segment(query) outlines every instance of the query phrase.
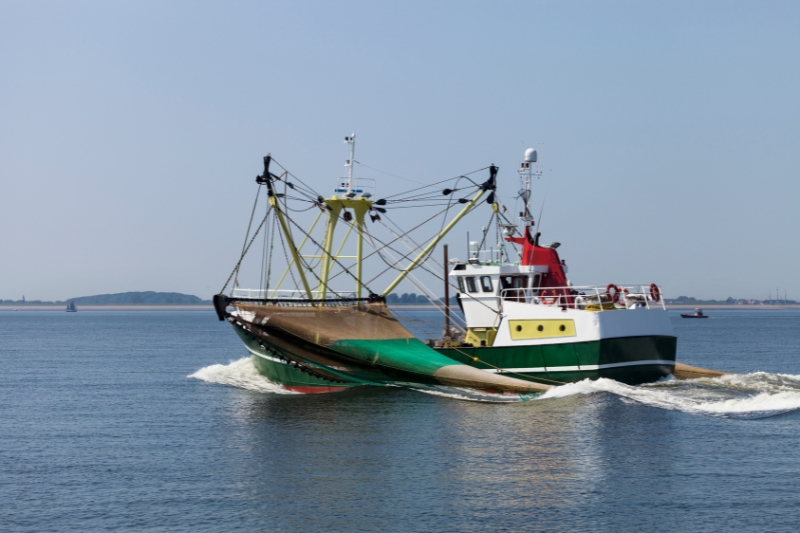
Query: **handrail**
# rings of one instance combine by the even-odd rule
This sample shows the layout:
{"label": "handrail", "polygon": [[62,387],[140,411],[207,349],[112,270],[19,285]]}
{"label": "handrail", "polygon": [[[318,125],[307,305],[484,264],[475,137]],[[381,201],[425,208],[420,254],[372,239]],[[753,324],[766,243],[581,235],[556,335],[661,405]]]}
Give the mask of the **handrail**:
{"label": "handrail", "polygon": [[[257,289],[235,288],[232,294],[232,298],[237,299],[277,300],[296,299],[309,299],[305,291],[296,289],[284,289],[280,290],[264,289]],[[325,299],[348,299],[355,298],[355,291],[348,292],[339,292],[332,298]],[[325,292],[321,290],[314,290],[310,292],[314,299],[319,299],[319,296]],[[266,293],[270,294],[269,298]]]}
{"label": "handrail", "polygon": [[509,288],[500,290],[500,301],[518,302],[534,305],[540,305],[596,311],[603,311],[642,308],[651,309],[659,307],[666,311],[663,295],[659,295],[658,300],[654,300],[650,291],[650,284],[633,284],[631,285],[616,285],[619,297],[616,302],[612,294],[606,290],[607,286],[578,286],[556,287],[522,288]]}
{"label": "handrail", "polygon": [[310,307],[314,308],[325,307],[343,307],[347,306],[352,307],[356,307],[361,310],[365,310],[362,304],[385,303],[385,298],[374,294],[367,298],[342,298],[319,300],[304,298],[271,299],[265,298],[245,298],[229,297],[222,294],[218,294],[213,296],[213,304],[219,320],[221,321],[232,316],[228,309],[229,305],[239,303],[283,307]]}

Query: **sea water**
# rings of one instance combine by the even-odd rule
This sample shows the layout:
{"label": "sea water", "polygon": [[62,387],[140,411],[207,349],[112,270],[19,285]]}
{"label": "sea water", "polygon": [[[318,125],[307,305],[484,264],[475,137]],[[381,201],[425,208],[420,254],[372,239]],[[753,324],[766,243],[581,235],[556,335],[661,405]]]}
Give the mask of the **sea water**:
{"label": "sea water", "polygon": [[[312,397],[290,393],[257,374],[233,329],[207,311],[0,312],[0,531],[253,531],[282,532],[335,531],[797,531],[800,527],[800,311],[736,311],[711,311],[709,320],[688,320],[671,313],[678,338],[678,359],[687,364],[736,372],[740,375],[688,381],[671,380],[634,387],[607,380],[563,385],[530,402],[453,390],[419,391],[387,386]],[[433,319],[431,311],[405,312],[411,328]]]}

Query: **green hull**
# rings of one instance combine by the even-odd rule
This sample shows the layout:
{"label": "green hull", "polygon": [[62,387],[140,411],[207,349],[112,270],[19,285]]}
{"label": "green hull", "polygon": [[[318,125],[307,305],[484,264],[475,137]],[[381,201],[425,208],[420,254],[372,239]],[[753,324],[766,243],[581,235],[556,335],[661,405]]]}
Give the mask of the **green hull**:
{"label": "green hull", "polygon": [[241,306],[243,313],[251,313],[246,324],[235,318],[228,318],[251,353],[257,370],[272,381],[297,392],[328,392],[361,385],[440,385],[512,392],[544,392],[542,385],[556,385],[588,379],[609,378],[631,384],[655,381],[672,373],[675,364],[676,338],[670,335],[615,338],[587,342],[499,347],[451,347],[434,350],[401,327],[382,304],[368,304],[365,308],[326,308]]}
{"label": "green hull", "polygon": [[288,389],[306,393],[327,392],[363,385],[453,386],[501,392],[523,392],[527,395],[544,392],[547,388],[528,380],[521,380],[491,374],[457,362],[443,354],[438,353],[417,338],[361,339],[339,339],[327,345],[307,341],[273,325],[274,320],[264,320],[267,324],[244,326],[234,319],[234,329],[251,352],[255,366],[262,375]]}
{"label": "green hull", "polygon": [[642,336],[638,337],[614,338],[587,342],[533,346],[479,347],[437,348],[439,352],[459,362],[478,368],[546,384],[556,385],[588,379],[608,378],[632,385],[656,381],[672,373],[676,356],[677,337],[663,336]]}
{"label": "green hull", "polygon": [[314,374],[291,365],[288,360],[280,360],[280,354],[273,350],[268,351],[261,348],[255,339],[244,334],[240,328],[234,328],[251,353],[251,359],[259,373],[274,383],[278,384],[291,391],[309,394],[342,391],[354,386],[362,385],[360,383],[338,380],[334,381]]}

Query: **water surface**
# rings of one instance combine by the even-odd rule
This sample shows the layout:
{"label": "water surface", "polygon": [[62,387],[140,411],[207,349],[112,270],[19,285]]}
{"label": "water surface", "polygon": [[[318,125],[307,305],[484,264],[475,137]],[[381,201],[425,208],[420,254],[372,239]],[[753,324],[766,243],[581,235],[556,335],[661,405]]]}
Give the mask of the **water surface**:
{"label": "water surface", "polygon": [[397,388],[379,388],[316,396],[289,395],[256,374],[231,326],[217,322],[213,312],[0,312],[0,530],[7,531],[476,531],[796,531],[800,511],[800,311],[715,311],[709,320],[685,320],[674,314],[680,360],[694,365],[740,372],[741,376],[630,387],[608,380],[565,385],[534,401],[509,403],[465,400]]}

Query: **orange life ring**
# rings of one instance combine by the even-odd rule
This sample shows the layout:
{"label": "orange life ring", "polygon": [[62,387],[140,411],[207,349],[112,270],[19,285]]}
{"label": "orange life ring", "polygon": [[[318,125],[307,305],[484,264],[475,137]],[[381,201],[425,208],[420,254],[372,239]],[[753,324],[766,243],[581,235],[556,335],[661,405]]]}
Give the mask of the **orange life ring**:
{"label": "orange life ring", "polygon": [[650,290],[650,295],[651,299],[655,302],[659,302],[660,300],[661,293],[659,288],[655,283],[651,283],[649,288]]}
{"label": "orange life ring", "polygon": [[[613,303],[617,303],[619,301],[619,297],[620,289],[615,284],[611,283],[606,286],[606,293],[609,297]],[[613,288],[613,293],[611,292]]]}
{"label": "orange life ring", "polygon": [[546,289],[541,292],[540,297],[543,304],[548,305],[552,305],[557,302],[558,296],[555,290],[551,289]]}

